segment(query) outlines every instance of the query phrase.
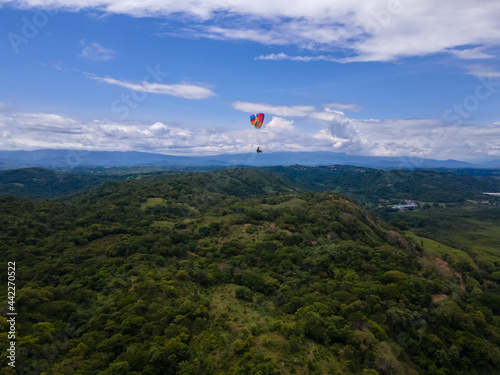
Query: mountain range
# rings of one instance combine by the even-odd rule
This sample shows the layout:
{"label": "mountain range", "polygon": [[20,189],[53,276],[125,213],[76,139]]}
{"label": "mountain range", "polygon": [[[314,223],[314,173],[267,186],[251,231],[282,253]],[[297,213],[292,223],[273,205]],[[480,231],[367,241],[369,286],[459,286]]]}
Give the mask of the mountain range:
{"label": "mountain range", "polygon": [[438,168],[500,168],[500,159],[477,163],[454,160],[440,160],[406,157],[381,157],[348,155],[344,153],[324,152],[265,152],[261,154],[254,153],[224,154],[208,156],[177,156],[131,151],[92,151],[61,149],[42,149],[30,151],[0,151],[0,170],[33,167],[41,167],[55,169],[61,169],[77,167],[146,166],[270,166],[281,165],[285,166],[298,164],[306,166],[313,166],[339,164],[377,168],[400,169]]}

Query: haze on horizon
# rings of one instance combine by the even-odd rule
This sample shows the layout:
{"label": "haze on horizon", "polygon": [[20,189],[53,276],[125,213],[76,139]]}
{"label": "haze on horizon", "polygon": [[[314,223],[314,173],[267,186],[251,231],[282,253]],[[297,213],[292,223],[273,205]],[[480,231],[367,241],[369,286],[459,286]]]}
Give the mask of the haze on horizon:
{"label": "haze on horizon", "polygon": [[[500,158],[500,60],[500,2],[491,0],[445,0],[438,3],[428,0],[341,0],[337,1],[313,0],[306,2],[221,0],[193,1],[46,0],[43,6],[36,0],[12,1],[0,0],[1,57],[0,126],[0,150],[70,149],[149,152],[188,156],[251,152],[259,145],[265,152],[288,151],[330,151],[372,156],[406,156],[446,160],[480,161]],[[266,113],[265,125],[257,131],[250,125],[249,114],[257,112]]]}

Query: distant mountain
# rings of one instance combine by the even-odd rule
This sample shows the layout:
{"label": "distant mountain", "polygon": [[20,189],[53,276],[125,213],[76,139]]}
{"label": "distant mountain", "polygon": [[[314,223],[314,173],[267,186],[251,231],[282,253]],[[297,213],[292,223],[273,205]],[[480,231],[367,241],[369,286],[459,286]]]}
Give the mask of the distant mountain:
{"label": "distant mountain", "polygon": [[190,158],[164,155],[151,153],[134,152],[100,151],[66,150],[42,149],[43,150],[25,151],[0,151],[0,163],[16,168],[25,167],[42,167],[54,169],[88,166],[136,166],[171,165],[186,165],[191,164]]}
{"label": "distant mountain", "polygon": [[500,168],[500,160],[477,164],[454,160],[439,160],[404,157],[377,157],[348,155],[344,153],[324,152],[276,152],[229,154],[195,157],[172,156],[152,153],[136,152],[64,150],[44,149],[32,151],[0,151],[0,169],[4,170],[17,168],[40,167],[55,169],[64,169],[76,167],[113,167],[136,166],[260,166],[296,165],[313,166],[338,164],[377,168],[404,169],[433,168]]}
{"label": "distant mountain", "polygon": [[477,162],[476,166],[482,168],[500,168],[500,160],[494,160],[490,161],[478,163]]}

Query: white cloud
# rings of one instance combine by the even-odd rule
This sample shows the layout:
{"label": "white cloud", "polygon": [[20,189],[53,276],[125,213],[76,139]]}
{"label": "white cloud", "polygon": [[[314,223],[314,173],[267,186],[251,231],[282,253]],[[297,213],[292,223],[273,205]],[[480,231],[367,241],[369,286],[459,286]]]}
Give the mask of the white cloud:
{"label": "white cloud", "polygon": [[294,116],[301,117],[306,116],[317,109],[313,106],[298,105],[292,106],[278,106],[269,104],[261,103],[257,103],[236,101],[232,103],[233,108],[244,112],[251,113],[261,113],[279,116]]}
{"label": "white cloud", "polygon": [[491,54],[484,52],[485,48],[486,47],[475,47],[477,48],[472,48],[460,50],[456,50],[452,49],[448,51],[458,57],[462,59],[468,60],[479,59],[485,59],[494,58],[495,56]]}
{"label": "white cloud", "polygon": [[478,65],[473,65],[469,67],[468,72],[468,74],[478,77],[485,78],[500,78],[500,70],[487,66],[476,64]]}
{"label": "white cloud", "polygon": [[325,112],[315,112],[310,116],[324,124],[325,128],[315,134],[314,138],[320,141],[329,143],[331,150],[356,155],[381,156],[409,156],[415,158],[415,164],[417,167],[419,158],[474,160],[500,157],[500,128],[494,124],[482,126],[469,125],[461,126],[447,124],[441,119],[373,119],[369,120],[357,119],[349,119],[343,112],[326,109]]}
{"label": "white cloud", "polygon": [[471,125],[465,126],[459,126],[447,124],[441,119],[389,119],[385,120],[350,120],[357,131],[340,150],[353,154],[381,156],[410,156],[422,158],[470,160],[481,158],[500,157],[500,152],[497,145],[500,140],[500,129],[494,125],[478,126]]}
{"label": "white cloud", "polygon": [[173,84],[164,84],[153,82],[142,81],[138,83],[114,79],[109,77],[99,77],[92,74],[87,74],[88,77],[97,81],[114,85],[117,85],[135,91],[158,94],[163,94],[190,99],[203,99],[217,95],[207,88],[187,83]]}
{"label": "white cloud", "polygon": [[294,121],[292,120],[287,120],[279,117],[273,116],[272,120],[267,124],[266,124],[265,128],[273,131],[282,132],[290,132],[294,130],[294,126],[293,125]]}
{"label": "white cloud", "polygon": [[275,60],[273,61],[286,60],[303,62],[320,61],[325,61],[340,62],[341,59],[328,56],[321,55],[317,56],[290,56],[286,54],[281,52],[282,53],[274,54],[274,53],[266,55],[261,55],[255,58],[255,60]]}
{"label": "white cloud", "polygon": [[175,155],[199,155],[253,151],[258,140],[254,129],[221,131],[207,128],[189,129],[157,122],[153,124],[124,124],[106,120],[95,120],[85,123],[54,114],[26,113],[4,114],[0,113],[0,149],[7,150],[29,150],[45,148],[58,149],[93,150],[154,152]]}
{"label": "white cloud", "polygon": [[213,39],[234,40],[242,40],[260,43],[266,45],[287,44],[288,41],[275,31],[273,31],[243,28],[238,29],[217,27],[213,26],[200,30],[196,35],[200,37],[205,37]]}
{"label": "white cloud", "polygon": [[153,134],[160,135],[168,134],[169,130],[168,126],[160,122],[157,122],[149,127],[149,129]]}
{"label": "white cloud", "polygon": [[[356,143],[359,139],[358,131],[353,123],[343,112],[329,109],[328,108],[323,112],[312,113],[311,117],[325,124],[333,142],[332,147],[337,148],[344,147],[352,147],[352,142]],[[320,132],[320,138],[324,138],[325,134]]]}
{"label": "white cloud", "polygon": [[418,158],[472,160],[500,158],[500,123],[481,126],[460,126],[447,124],[441,119],[351,119],[338,110],[312,111],[307,118],[308,122],[316,121],[324,125],[323,129],[313,134],[304,131],[300,123],[301,118],[292,120],[275,116],[259,131],[250,126],[238,129],[222,127],[217,129],[203,128],[185,128],[160,122],[150,123],[125,124],[112,121],[98,120],[83,122],[57,114],[37,113],[0,113],[0,150],[29,150],[43,148],[89,150],[132,151],[152,152],[175,155],[205,155],[227,153],[253,152],[258,145],[266,152],[289,151],[330,151],[343,152],[354,155],[391,156],[413,156],[418,164]]}
{"label": "white cloud", "polygon": [[72,119],[53,114],[39,113],[14,113],[14,114],[2,116],[2,118],[5,124],[9,123],[14,127],[20,126],[23,130],[34,131],[49,133],[80,133],[82,130],[81,125]]}
{"label": "white cloud", "polygon": [[104,47],[97,42],[87,43],[84,41],[82,41],[81,45],[85,45],[81,51],[80,55],[91,60],[98,61],[103,61],[110,60],[114,58],[116,54],[114,50]]}
{"label": "white cloud", "polygon": [[[409,156],[421,158],[449,159],[453,158],[462,160],[492,157],[500,157],[500,151],[497,145],[500,144],[500,128],[495,124],[484,126],[459,126],[447,123],[442,119],[351,119],[341,111],[329,108],[319,111],[312,106],[279,107],[261,103],[234,102],[232,107],[249,113],[265,110],[279,116],[307,117],[308,121],[314,121],[322,124],[326,127],[312,136],[300,131],[300,126],[294,126],[286,131],[277,132],[278,129],[285,129],[293,123],[280,117],[274,117],[259,134],[272,144],[274,150],[282,149],[292,144],[301,146],[303,150],[327,150],[347,153],[355,155],[390,156]],[[331,107],[360,110],[359,106],[343,103],[327,103]],[[298,111],[296,107],[305,109]]]}
{"label": "white cloud", "polygon": [[[231,0],[187,0],[183,1],[173,0],[45,0],[42,6],[74,11],[84,10],[112,14],[125,14],[135,17],[174,17],[185,24],[165,33],[225,40],[245,40],[268,45],[289,45],[315,51],[328,51],[344,62],[355,61],[393,61],[406,56],[421,56],[438,53],[452,53],[458,58],[466,59],[491,57],[487,49],[500,46],[500,2],[492,0],[415,0],[310,0],[306,2],[281,0],[255,0],[251,1]],[[0,4],[29,8],[40,7],[40,0],[27,0],[17,3],[7,0],[0,0]],[[287,58],[300,61],[311,61],[330,58],[325,55],[318,57],[297,56]],[[268,58],[280,59],[280,54],[275,54]]]}
{"label": "white cloud", "polygon": [[333,102],[329,103],[325,103],[323,107],[330,108],[340,111],[343,111],[358,112],[362,111],[362,107],[360,105],[354,104],[344,103]]}

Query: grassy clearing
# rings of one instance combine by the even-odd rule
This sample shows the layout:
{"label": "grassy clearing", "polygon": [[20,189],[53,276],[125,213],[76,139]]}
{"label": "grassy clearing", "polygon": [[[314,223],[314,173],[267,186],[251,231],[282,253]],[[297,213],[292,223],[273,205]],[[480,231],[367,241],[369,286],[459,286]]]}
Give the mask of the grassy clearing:
{"label": "grassy clearing", "polygon": [[281,208],[283,207],[296,208],[308,203],[304,200],[299,198],[292,198],[291,200],[278,204],[277,206]]}
{"label": "grassy clearing", "polygon": [[482,221],[475,219],[469,219],[466,221],[470,222],[471,226],[477,228],[472,231],[458,231],[453,233],[450,237],[455,241],[470,247],[486,251],[490,254],[500,257],[500,225],[496,223],[487,221]]}
{"label": "grassy clearing", "polygon": [[253,302],[236,299],[236,291],[237,285],[229,284],[215,288],[210,301],[210,315],[215,319],[227,316],[227,328],[224,334],[225,345],[210,354],[221,364],[221,370],[214,374],[225,374],[223,367],[235,368],[242,358],[234,354],[233,344],[251,334],[253,336],[251,348],[255,348],[265,357],[269,357],[282,374],[309,374],[308,361],[314,361],[317,365],[317,369],[322,373],[348,374],[348,373],[332,352],[308,339],[304,340],[301,350],[297,353],[291,353],[287,338],[280,332],[272,327],[277,324],[289,324],[294,322],[294,315],[286,315],[276,310],[273,303],[257,293],[253,296]]}
{"label": "grassy clearing", "polygon": [[166,205],[166,200],[162,198],[148,198],[146,202],[141,203],[141,209],[144,210],[148,207],[159,205]]}
{"label": "grassy clearing", "polygon": [[474,263],[471,257],[464,251],[445,245],[433,240],[426,238],[418,236],[410,231],[405,231],[404,233],[406,237],[413,240],[424,249],[436,257],[447,259],[454,264],[461,262],[466,262],[473,265]]}
{"label": "grassy clearing", "polygon": [[154,222],[150,225],[154,227],[173,229],[174,228],[175,222],[171,221],[152,221]]}
{"label": "grassy clearing", "polygon": [[235,291],[237,286],[233,284],[228,284],[216,289],[212,296],[210,306],[210,313],[217,317],[225,313],[229,315],[234,323],[232,328],[237,328],[245,326],[251,323],[260,326],[269,324],[272,315],[274,314],[275,310],[274,304],[269,301],[263,302],[259,304],[252,302],[247,302],[236,298]]}
{"label": "grassy clearing", "polygon": [[248,223],[244,224],[235,224],[230,227],[230,234],[226,237],[221,240],[220,245],[228,241],[237,241],[250,245],[259,242],[272,241],[272,237],[269,233],[275,234],[280,233],[285,237],[292,234],[289,231],[278,228],[274,223],[265,222],[261,224],[252,224]]}
{"label": "grassy clearing", "polygon": [[454,245],[456,247],[467,247],[485,252],[496,257],[500,257],[500,207],[474,204],[451,207],[444,207],[408,212],[396,213],[393,217],[403,221],[410,227],[417,228],[428,233],[434,238],[440,239]]}
{"label": "grassy clearing", "polygon": [[277,208],[287,208],[285,207],[292,208],[297,208],[307,203],[305,200],[298,198],[295,197],[287,201],[277,204],[278,205],[262,204],[260,205],[262,209]]}

